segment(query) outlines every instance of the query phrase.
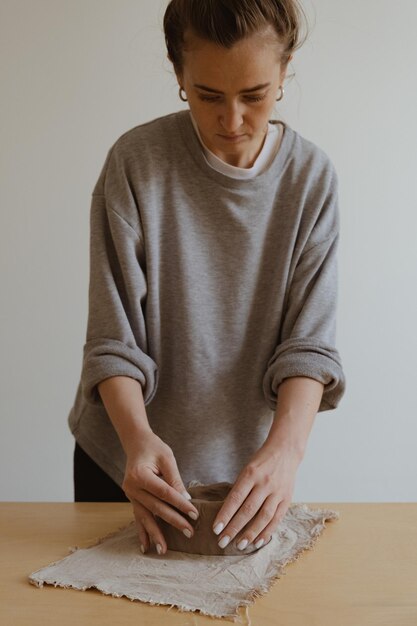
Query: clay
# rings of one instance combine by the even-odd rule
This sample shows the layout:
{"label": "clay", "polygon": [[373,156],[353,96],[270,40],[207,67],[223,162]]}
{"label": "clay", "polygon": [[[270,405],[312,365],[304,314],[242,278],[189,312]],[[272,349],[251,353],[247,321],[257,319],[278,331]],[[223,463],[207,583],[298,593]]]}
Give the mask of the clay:
{"label": "clay", "polygon": [[[243,529],[238,534],[238,539],[233,539],[225,548],[221,548],[217,545],[222,533],[217,536],[213,531],[213,524],[216,516],[233,485],[227,482],[221,482],[208,485],[189,486],[187,490],[193,498],[189,501],[199,510],[199,516],[196,521],[186,516],[195,531],[191,538],[187,538],[182,532],[158,516],[157,520],[166,540],[168,549],[195,554],[210,555],[221,555],[226,556],[250,554],[264,547],[256,548],[252,542],[243,550],[237,549],[237,544],[243,538],[242,533]],[[181,516],[185,514],[181,511]]]}

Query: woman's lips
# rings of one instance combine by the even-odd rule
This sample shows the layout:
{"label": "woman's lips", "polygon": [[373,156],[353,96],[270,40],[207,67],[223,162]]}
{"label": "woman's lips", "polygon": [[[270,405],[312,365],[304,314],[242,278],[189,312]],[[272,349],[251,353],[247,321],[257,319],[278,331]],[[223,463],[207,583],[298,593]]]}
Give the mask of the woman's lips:
{"label": "woman's lips", "polygon": [[220,135],[218,135],[227,141],[232,142],[240,141],[239,140],[244,137],[244,135],[242,134],[240,135],[230,136]]}

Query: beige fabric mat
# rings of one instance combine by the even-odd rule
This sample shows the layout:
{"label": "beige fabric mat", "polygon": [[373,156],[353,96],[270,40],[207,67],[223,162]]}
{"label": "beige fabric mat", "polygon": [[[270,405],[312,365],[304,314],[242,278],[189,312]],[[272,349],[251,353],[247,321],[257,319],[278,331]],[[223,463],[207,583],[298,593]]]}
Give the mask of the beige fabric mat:
{"label": "beige fabric mat", "polygon": [[230,618],[232,622],[238,617],[239,607],[251,605],[257,597],[265,594],[276,579],[282,575],[286,564],[297,559],[304,549],[311,549],[325,527],[325,522],[339,519],[339,512],[325,509],[311,509],[305,504],[291,504],[268,544],[253,553],[240,556],[203,556],[168,550],[165,555],[159,555],[151,549],[146,555],[141,554],[134,520],[122,528],[101,538],[94,545],[84,548],[72,547],[70,555],[30,574],[28,578],[29,582],[41,588],[43,583],[83,590],[94,587],[104,593],[117,597],[123,596],[152,604],[176,606],[181,611],[199,611],[205,615]]}

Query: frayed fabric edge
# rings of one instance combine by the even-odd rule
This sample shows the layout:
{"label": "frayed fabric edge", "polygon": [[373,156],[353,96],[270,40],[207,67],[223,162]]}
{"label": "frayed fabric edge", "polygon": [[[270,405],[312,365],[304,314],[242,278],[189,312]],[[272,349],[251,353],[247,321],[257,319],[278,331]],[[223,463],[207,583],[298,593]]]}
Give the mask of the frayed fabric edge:
{"label": "frayed fabric edge", "polygon": [[66,589],[73,589],[79,591],[85,591],[91,589],[96,589],[104,595],[111,596],[117,598],[125,597],[133,601],[137,601],[156,606],[169,606],[167,611],[172,609],[174,607],[183,612],[201,613],[203,615],[217,617],[230,618],[230,621],[235,621],[236,612],[232,613],[216,613],[205,611],[201,608],[195,608],[182,604],[173,603],[169,601],[157,601],[145,596],[141,597],[135,597],[125,593],[111,592],[103,588],[98,584],[94,584],[83,586],[81,585],[61,583],[51,579],[47,579],[41,580],[36,578],[35,575],[28,577],[30,583],[38,587],[43,587],[44,585],[51,585]]}

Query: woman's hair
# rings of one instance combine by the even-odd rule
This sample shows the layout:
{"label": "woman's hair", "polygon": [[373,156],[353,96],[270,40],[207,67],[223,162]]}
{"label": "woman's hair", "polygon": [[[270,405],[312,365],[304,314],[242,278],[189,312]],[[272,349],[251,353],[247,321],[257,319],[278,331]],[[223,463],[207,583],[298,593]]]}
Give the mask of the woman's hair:
{"label": "woman's hair", "polygon": [[259,31],[263,31],[269,24],[273,27],[280,43],[280,52],[279,59],[283,69],[288,64],[289,58],[304,42],[308,34],[302,39],[300,35],[301,30],[302,16],[306,17],[304,12],[298,0],[170,0],[164,15],[163,24],[168,56],[177,74],[182,74],[183,68],[183,52],[186,43],[184,36],[186,31],[190,31],[199,37],[230,49],[238,41]]}

